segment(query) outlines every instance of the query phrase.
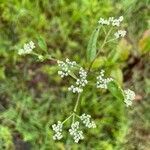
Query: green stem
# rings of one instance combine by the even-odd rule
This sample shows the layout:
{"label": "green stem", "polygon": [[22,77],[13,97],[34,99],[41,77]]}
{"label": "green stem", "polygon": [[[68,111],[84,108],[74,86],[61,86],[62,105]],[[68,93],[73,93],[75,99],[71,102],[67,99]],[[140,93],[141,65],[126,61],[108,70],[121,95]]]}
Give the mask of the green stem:
{"label": "green stem", "polygon": [[80,99],[81,94],[79,92],[77,99],[75,106],[73,111],[74,111],[75,114],[77,110],[77,109]]}
{"label": "green stem", "polygon": [[53,59],[51,55],[46,55],[46,59],[53,60],[51,61],[56,61],[57,63],[58,60],[54,58]]}
{"label": "green stem", "polygon": [[73,113],[72,123],[76,122],[75,121],[75,113]]}
{"label": "green stem", "polygon": [[80,118],[80,116],[76,114],[74,115],[78,118]]}
{"label": "green stem", "polygon": [[73,111],[73,118],[72,122],[74,123],[75,118],[77,109],[79,104],[81,94],[79,93],[77,97],[76,103],[74,108]]}
{"label": "green stem", "polygon": [[115,38],[113,39],[111,39],[106,42],[107,43],[112,42],[118,40]]}
{"label": "green stem", "polygon": [[74,113],[73,112],[70,116],[65,119],[62,123],[63,124],[67,121],[72,117]]}

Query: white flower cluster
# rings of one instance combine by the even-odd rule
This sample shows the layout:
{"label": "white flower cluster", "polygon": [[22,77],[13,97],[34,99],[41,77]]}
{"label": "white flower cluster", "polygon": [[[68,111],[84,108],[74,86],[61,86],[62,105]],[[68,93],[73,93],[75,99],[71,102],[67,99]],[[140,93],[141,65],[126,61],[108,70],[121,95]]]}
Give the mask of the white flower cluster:
{"label": "white flower cluster", "polygon": [[75,142],[76,143],[80,142],[79,141],[79,140],[83,140],[84,139],[83,132],[79,130],[79,122],[77,121],[74,123],[72,123],[71,128],[69,130],[70,135],[72,135]]}
{"label": "white flower cluster", "polygon": [[28,43],[24,44],[23,48],[21,49],[19,49],[18,54],[21,55],[27,54],[31,53],[34,48],[35,48],[35,44],[31,41]]}
{"label": "white flower cluster", "polygon": [[88,82],[86,78],[87,78],[87,72],[81,67],[79,71],[79,79],[76,80],[76,86],[72,85],[68,88],[68,90],[73,92],[74,93],[81,93],[83,90],[83,88]]}
{"label": "white flower cluster", "polygon": [[86,127],[91,128],[96,128],[96,123],[95,125],[94,121],[91,121],[91,116],[90,115],[82,114],[80,117],[81,120]]}
{"label": "white flower cluster", "polygon": [[117,39],[121,37],[124,37],[126,35],[126,31],[124,30],[119,30],[115,33],[114,34],[116,38]]}
{"label": "white flower cluster", "polygon": [[102,70],[101,69],[100,74],[97,78],[97,82],[96,85],[97,83],[97,88],[107,89],[107,85],[110,81],[114,81],[113,80],[112,78],[104,78],[104,74],[105,72],[106,71]]}
{"label": "white flower cluster", "polygon": [[58,65],[59,66],[61,70],[58,71],[58,73],[62,78],[69,75],[69,74],[71,70],[70,69],[74,67],[75,67],[76,63],[75,61],[70,61],[68,58],[64,61],[66,62],[61,61],[57,61]]}
{"label": "white flower cluster", "polygon": [[132,101],[135,99],[135,95],[134,91],[133,91],[129,89],[125,90],[124,91],[125,95],[125,99],[124,102],[125,102],[127,107],[132,105]]}
{"label": "white flower cluster", "polygon": [[63,126],[61,122],[59,120],[57,124],[53,124],[52,127],[52,128],[55,132],[54,136],[53,137],[54,140],[58,140],[62,139],[63,135],[62,134],[62,128]]}
{"label": "white flower cluster", "polygon": [[122,17],[124,16],[121,16],[117,19],[113,17],[109,17],[108,19],[100,18],[98,22],[99,24],[106,25],[110,25],[119,27],[121,22],[122,22],[124,18]]}
{"label": "white flower cluster", "polygon": [[[77,122],[73,122],[71,125],[70,129],[68,130],[70,135],[73,137],[75,143],[78,143],[79,141],[84,139],[83,132],[84,131],[79,130],[79,125],[80,125],[79,121],[75,121]],[[63,126],[62,122],[58,121],[58,123],[56,124],[54,124],[53,123],[52,128],[55,132],[54,136],[53,137],[54,140],[59,140],[63,138],[62,131]],[[86,114],[81,114],[83,115],[79,116],[81,122],[83,123],[85,127],[90,128],[96,128],[96,123],[95,125],[94,121],[91,120],[91,116]]]}

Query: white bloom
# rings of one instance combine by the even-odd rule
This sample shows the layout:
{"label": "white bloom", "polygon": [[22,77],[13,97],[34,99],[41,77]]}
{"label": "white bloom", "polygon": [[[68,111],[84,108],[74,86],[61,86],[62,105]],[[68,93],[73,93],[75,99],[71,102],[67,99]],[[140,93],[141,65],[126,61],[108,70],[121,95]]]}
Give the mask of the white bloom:
{"label": "white bloom", "polygon": [[112,26],[116,26],[119,27],[120,25],[120,21],[118,19],[114,19],[112,22]]}
{"label": "white bloom", "polygon": [[52,128],[55,133],[53,137],[54,140],[58,140],[62,139],[63,135],[62,134],[62,128],[63,126],[61,122],[59,120],[58,123],[53,125],[52,124]]}
{"label": "white bloom", "polygon": [[81,93],[83,90],[83,88],[88,82],[86,78],[87,78],[87,72],[82,68],[80,68],[79,73],[79,77],[76,81],[76,85],[71,85],[68,89],[68,90],[73,92],[74,93]]}
{"label": "white bloom", "polygon": [[84,90],[83,89],[79,87],[74,87],[76,86],[72,85],[68,88],[68,90],[73,92],[74,93],[80,93]]}
{"label": "white bloom", "polygon": [[123,21],[124,17],[122,16],[120,16],[118,20],[121,22]]}
{"label": "white bloom", "polygon": [[101,19],[97,22],[100,24],[105,25],[109,25],[110,23],[110,21],[103,18],[99,18]]}
{"label": "white bloom", "polygon": [[126,35],[126,31],[124,30],[119,30],[114,34],[117,39],[121,37],[124,37]]}
{"label": "white bloom", "polygon": [[113,17],[109,17],[108,19],[100,18],[98,22],[99,24],[104,25],[110,25],[119,27],[121,22],[122,22],[124,18],[122,17],[124,16],[121,16],[117,19]]}
{"label": "white bloom", "polygon": [[74,61],[71,62],[68,58],[64,61],[66,62],[61,61],[57,61],[59,68],[60,66],[60,71],[59,69],[58,73],[62,78],[69,75],[70,72],[72,68],[76,66],[76,62]]}
{"label": "white bloom", "polygon": [[109,17],[108,21],[109,19],[109,22],[112,22],[114,19],[114,17]]}
{"label": "white bloom", "polygon": [[63,138],[63,137],[61,132],[57,132],[55,135],[54,133],[53,140],[59,140]]}
{"label": "white bloom", "polygon": [[39,60],[43,60],[44,58],[42,55],[38,55],[38,58]]}
{"label": "white bloom", "polygon": [[74,123],[72,123],[71,128],[69,130],[70,135],[74,137],[73,138],[76,144],[77,142],[78,144],[79,140],[83,140],[84,139],[83,132],[77,129],[79,129],[79,122],[77,121]]}
{"label": "white bloom", "polygon": [[23,48],[21,49],[19,49],[18,53],[19,55],[30,54],[35,47],[35,44],[31,41],[28,43],[24,44]]}
{"label": "white bloom", "polygon": [[31,42],[30,40],[29,44],[31,49],[34,49],[35,47],[35,45],[32,40]]}
{"label": "white bloom", "polygon": [[107,84],[112,81],[114,80],[111,78],[104,78],[104,72],[106,71],[102,70],[101,69],[100,74],[97,78],[97,82],[96,85],[97,83],[97,88],[100,88],[107,89]]}
{"label": "white bloom", "polygon": [[133,91],[129,89],[125,90],[124,91],[125,95],[125,99],[124,102],[125,102],[127,107],[132,105],[132,101],[135,99],[135,95],[134,91]]}
{"label": "white bloom", "polygon": [[81,120],[86,127],[91,128],[96,128],[96,123],[95,125],[94,121],[91,121],[91,116],[90,115],[82,114],[80,117]]}

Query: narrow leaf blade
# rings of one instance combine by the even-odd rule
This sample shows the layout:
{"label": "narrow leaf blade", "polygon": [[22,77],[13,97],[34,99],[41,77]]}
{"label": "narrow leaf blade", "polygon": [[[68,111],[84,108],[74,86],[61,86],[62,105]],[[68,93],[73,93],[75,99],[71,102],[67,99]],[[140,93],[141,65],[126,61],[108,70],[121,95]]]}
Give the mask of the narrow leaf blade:
{"label": "narrow leaf blade", "polygon": [[113,81],[109,82],[107,86],[108,86],[108,90],[110,91],[113,96],[119,100],[124,100],[124,96],[123,91],[116,81]]}
{"label": "narrow leaf blade", "polygon": [[86,51],[87,55],[87,60],[91,62],[92,62],[96,56],[96,50],[97,52],[96,47],[97,41],[99,33],[99,28],[98,28],[94,30],[90,38],[87,48],[87,53]]}
{"label": "narrow leaf blade", "polygon": [[44,38],[41,36],[40,36],[36,39],[38,40],[38,44],[41,49],[45,51],[47,51],[47,45]]}

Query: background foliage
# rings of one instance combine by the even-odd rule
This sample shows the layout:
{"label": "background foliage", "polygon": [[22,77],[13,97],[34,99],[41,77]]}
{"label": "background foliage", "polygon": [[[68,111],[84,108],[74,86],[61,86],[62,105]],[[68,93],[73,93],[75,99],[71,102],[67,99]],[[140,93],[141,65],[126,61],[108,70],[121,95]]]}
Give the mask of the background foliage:
{"label": "background foliage", "polygon": [[[77,0],[73,1],[67,0],[38,0],[34,1],[28,0],[1,0],[0,5],[0,97],[0,149],[12,150],[15,149],[35,149],[39,150],[60,149],[75,149],[120,150],[128,149],[146,150],[150,147],[149,143],[150,137],[150,119],[149,115],[150,103],[149,99],[150,95],[150,64],[149,60],[150,42],[150,30],[147,29],[150,27],[149,13],[150,5],[150,0],[119,0]],[[88,87],[82,97],[81,107],[79,112],[86,112],[92,115],[96,122],[99,128],[87,132],[86,139],[78,145],[73,143],[70,137],[66,134],[65,139],[59,142],[52,141],[52,134],[51,125],[58,120],[63,120],[72,110],[72,106],[75,102],[74,96],[67,92],[66,85],[70,82],[66,81],[61,81],[57,74],[57,65],[52,61],[37,62],[36,58],[27,56],[21,57],[17,55],[17,50],[26,42],[33,40],[36,44],[41,37],[45,42],[50,54],[59,59],[69,58],[76,61],[86,67],[86,60],[85,53],[90,36],[97,24],[99,17],[119,16],[123,15],[125,19],[124,27],[127,31],[127,37],[116,43],[112,43],[105,48],[93,66],[93,69],[105,68],[107,72],[117,79],[125,88],[130,87],[137,92],[136,99],[133,107],[128,110],[124,107],[124,103],[115,99],[107,93],[102,91],[98,91],[94,88]],[[98,46],[99,47],[105,35],[101,34],[99,39]],[[41,48],[37,46],[36,50],[43,54],[45,47]]]}

